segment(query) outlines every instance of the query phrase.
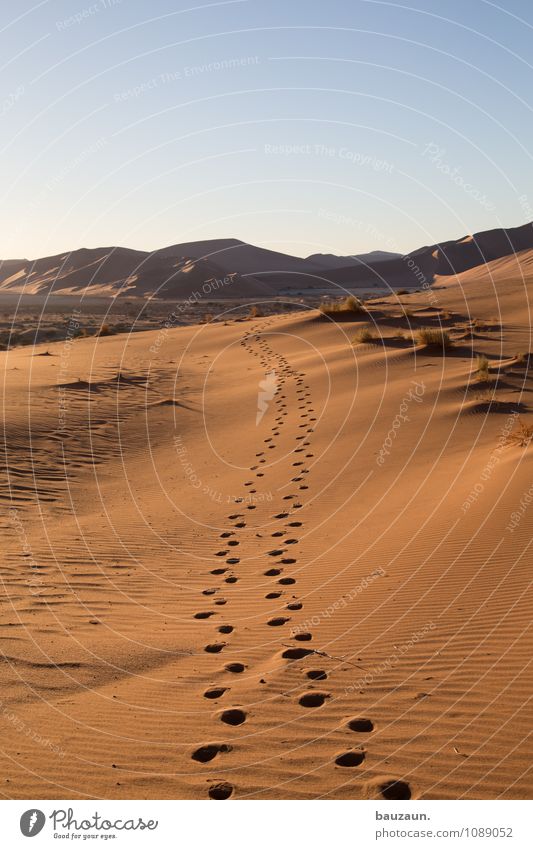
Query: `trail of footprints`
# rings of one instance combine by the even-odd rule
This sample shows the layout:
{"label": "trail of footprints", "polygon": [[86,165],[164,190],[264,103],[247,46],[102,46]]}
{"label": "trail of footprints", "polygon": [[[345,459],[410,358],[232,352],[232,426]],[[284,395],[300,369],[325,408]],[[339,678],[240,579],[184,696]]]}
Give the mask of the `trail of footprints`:
{"label": "trail of footprints", "polygon": [[[287,423],[288,414],[286,388],[288,381],[293,380],[297,402],[298,421],[294,446],[288,457],[291,477],[289,483],[294,485],[294,492],[280,496],[283,507],[271,518],[281,525],[271,533],[275,546],[262,554],[265,564],[262,576],[275,579],[275,587],[264,595],[265,600],[281,599],[286,587],[295,587],[297,580],[289,568],[297,563],[298,534],[304,526],[297,513],[304,507],[303,495],[309,488],[308,476],[310,472],[308,461],[312,459],[311,440],[316,420],[309,386],[305,381],[305,374],[294,370],[283,356],[272,349],[261,332],[268,324],[268,320],[243,336],[240,344],[251,355],[258,358],[265,372],[275,371],[277,385],[273,400],[276,415],[270,436],[265,439],[250,468],[251,477],[243,483],[245,495],[235,500],[241,512],[233,512],[227,517],[232,526],[220,534],[221,548],[213,553],[225,565],[214,565],[210,574],[221,579],[226,586],[237,583],[240,577],[235,569],[241,561],[236,551],[241,544],[240,533],[249,530],[247,521],[258,506],[252,502],[260,480],[266,476],[270,457],[268,452],[277,450],[277,440]],[[190,755],[195,762],[208,763],[233,749],[227,742],[210,742],[200,746]],[[291,622],[291,612],[301,610],[304,604],[294,595],[286,602],[283,614],[273,616],[265,622],[271,628],[282,628]],[[233,727],[246,723],[247,713],[241,708],[229,707],[214,713],[214,720]],[[333,760],[339,768],[352,768],[361,765],[365,758],[364,747],[358,747],[338,754]],[[304,709],[321,707],[332,695],[326,691],[309,689],[298,696],[298,703]],[[406,782],[392,781],[383,785],[381,795],[385,798],[410,798],[410,789]],[[208,796],[213,799],[229,799],[235,790],[229,782],[220,781],[209,787]],[[347,723],[347,729],[358,734],[370,734],[374,729],[374,723],[368,718],[354,718]],[[302,646],[285,648],[281,657],[289,662],[316,655],[313,650]],[[210,686],[203,694],[205,699],[218,700],[229,690],[230,686]],[[221,653],[228,644],[224,639],[216,637],[203,648],[206,653]],[[325,681],[328,677],[327,670],[311,668],[304,672],[309,681]],[[243,662],[226,663],[221,672],[239,675],[248,668]],[[299,631],[290,638],[298,643],[307,644],[314,638],[311,632]],[[234,631],[233,625],[227,623],[217,626],[217,633],[226,637]],[[215,614],[215,610],[203,610],[195,614],[195,619],[209,619]],[[202,591],[204,596],[216,595],[219,587],[209,587]],[[227,604],[227,598],[217,597],[213,603],[219,607]]]}

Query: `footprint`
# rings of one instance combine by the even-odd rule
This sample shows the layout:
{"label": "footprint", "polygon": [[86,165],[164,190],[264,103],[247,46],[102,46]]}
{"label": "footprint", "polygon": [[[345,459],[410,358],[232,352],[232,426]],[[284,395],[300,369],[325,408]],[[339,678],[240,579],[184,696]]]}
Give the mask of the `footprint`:
{"label": "footprint", "polygon": [[264,572],[264,575],[268,577],[280,575],[282,573],[282,569],[272,568]]}
{"label": "footprint", "polygon": [[268,556],[276,557],[281,555],[285,552],[284,551],[283,549],[275,549],[268,552],[267,551]]}
{"label": "footprint", "polygon": [[294,640],[301,642],[307,642],[312,640],[312,634],[307,632],[302,632],[304,633],[299,633],[294,636]]}
{"label": "footprint", "polygon": [[278,598],[283,594],[280,592],[270,592],[265,595],[266,600],[267,599],[274,599]]}
{"label": "footprint", "polygon": [[285,540],[285,544],[287,545],[291,545],[296,544],[299,542],[298,540],[293,538],[290,538]]}
{"label": "footprint", "polygon": [[306,671],[306,675],[308,679],[315,680],[326,680],[328,676],[325,670],[317,670],[314,669]]}
{"label": "footprint", "polygon": [[223,574],[228,571],[226,568],[216,568],[212,570],[211,570],[210,574],[216,575],[220,575]]}
{"label": "footprint", "polygon": [[214,603],[218,606],[222,606],[226,604],[227,602],[227,600],[223,598],[219,598],[221,599],[217,599]]}
{"label": "footprint", "polygon": [[233,749],[229,744],[210,743],[202,746],[197,749],[192,753],[191,758],[196,761],[203,763],[207,763],[215,758],[217,754],[229,752]]}
{"label": "footprint", "polygon": [[293,564],[297,562],[295,558],[282,558],[281,563],[286,565]]}
{"label": "footprint", "polygon": [[297,582],[294,578],[288,577],[283,577],[285,578],[282,578],[277,582],[281,585],[293,585]]}
{"label": "footprint", "polygon": [[233,793],[234,789],[232,785],[226,782],[220,782],[210,787],[208,792],[209,798],[216,800],[225,800],[229,798]]}
{"label": "footprint", "polygon": [[229,634],[233,632],[234,628],[234,626],[227,624],[223,625],[222,625],[218,628],[218,632],[222,634]]}
{"label": "footprint", "polygon": [[232,584],[237,583],[239,579],[235,576],[229,576],[229,577],[225,579],[225,583]]}
{"label": "footprint", "polygon": [[299,699],[299,704],[304,707],[310,708],[322,706],[327,698],[329,698],[330,694],[322,692],[316,691],[309,691],[309,692],[302,694]]}
{"label": "footprint", "polygon": [[355,732],[364,733],[370,732],[374,730],[374,724],[370,719],[358,717],[351,720],[347,723],[349,729]]}
{"label": "footprint", "polygon": [[289,515],[290,514],[286,512],[284,513],[280,513],[274,516],[275,519],[284,519],[288,517]]}
{"label": "footprint", "polygon": [[299,610],[303,608],[303,604],[300,602],[292,602],[286,605],[287,609],[292,610]]}
{"label": "footprint", "polygon": [[222,651],[226,644],[227,643],[212,643],[204,646],[204,651],[208,653],[218,653]]}
{"label": "footprint", "polygon": [[202,611],[195,614],[194,613],[194,618],[197,619],[207,619],[216,614],[215,613],[214,611]]}
{"label": "footprint", "polygon": [[234,674],[238,674],[244,672],[245,668],[246,668],[244,664],[239,662],[232,662],[227,664],[224,668],[227,671]]}
{"label": "footprint", "polygon": [[304,658],[315,653],[311,650],[302,648],[289,648],[282,653],[282,658],[292,660],[299,660]]}
{"label": "footprint", "polygon": [[281,626],[285,624],[289,621],[290,621],[290,617],[275,617],[269,620],[268,619],[267,625],[274,627]]}
{"label": "footprint", "polygon": [[230,558],[229,557],[226,561],[227,564],[234,565],[239,563],[240,562],[240,558],[234,557]]}
{"label": "footprint", "polygon": [[231,708],[223,711],[218,715],[220,720],[226,724],[233,726],[237,726],[244,723],[247,718],[245,711],[235,708]]}
{"label": "footprint", "polygon": [[212,699],[218,699],[226,692],[228,688],[224,687],[214,687],[206,690],[203,694],[205,698]]}
{"label": "footprint", "polygon": [[365,755],[363,751],[349,751],[339,755],[335,759],[335,764],[342,767],[355,767],[360,765],[365,760]]}
{"label": "footprint", "polygon": [[381,783],[379,787],[380,795],[384,798],[390,800],[407,800],[411,798],[411,789],[408,782],[399,779],[397,780],[389,780]]}

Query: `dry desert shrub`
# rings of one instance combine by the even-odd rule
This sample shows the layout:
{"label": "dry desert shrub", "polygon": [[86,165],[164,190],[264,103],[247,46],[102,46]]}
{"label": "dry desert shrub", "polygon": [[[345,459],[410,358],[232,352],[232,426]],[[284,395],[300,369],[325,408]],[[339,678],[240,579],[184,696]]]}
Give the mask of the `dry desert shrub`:
{"label": "dry desert shrub", "polygon": [[366,312],[364,305],[357,297],[350,295],[344,299],[344,301],[324,303],[320,305],[319,309],[322,314],[331,315],[348,312],[350,313],[361,314]]}
{"label": "dry desert shrub", "polygon": [[418,342],[428,348],[446,350],[453,347],[453,342],[448,332],[439,328],[423,328],[417,331],[417,336]]}
{"label": "dry desert shrub", "polygon": [[376,340],[376,338],[369,327],[363,327],[359,331],[354,338],[353,342],[357,344],[365,344],[374,343]]}
{"label": "dry desert shrub", "polygon": [[533,438],[533,425],[529,425],[520,419],[519,418],[517,425],[507,438],[506,444],[524,447],[528,446]]}
{"label": "dry desert shrub", "polygon": [[478,355],[477,360],[477,376],[478,380],[482,380],[486,381],[490,379],[489,370],[489,363],[488,358],[484,355]]}
{"label": "dry desert shrub", "polygon": [[99,337],[114,335],[115,331],[111,326],[107,324],[106,324],[101,325],[101,326],[96,334]]}

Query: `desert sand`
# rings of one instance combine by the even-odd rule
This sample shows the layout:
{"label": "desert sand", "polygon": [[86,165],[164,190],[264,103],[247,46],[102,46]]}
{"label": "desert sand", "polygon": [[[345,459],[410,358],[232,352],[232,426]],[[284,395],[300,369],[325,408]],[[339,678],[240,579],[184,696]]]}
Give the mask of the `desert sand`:
{"label": "desert sand", "polygon": [[[432,289],[368,304],[368,315],[325,317],[314,311],[86,339],[2,351],[4,444],[1,487],[3,537],[1,635],[0,779],[4,798],[71,798],[392,799],[525,798],[533,791],[528,748],[531,640],[528,603],[533,515],[531,447],[510,437],[519,426],[532,424],[529,254],[511,268],[438,279]],[[426,348],[410,337],[418,328],[443,326],[454,343],[447,351]],[[488,378],[476,374],[478,353],[488,357]],[[361,344],[354,339],[367,325],[376,339]]]}

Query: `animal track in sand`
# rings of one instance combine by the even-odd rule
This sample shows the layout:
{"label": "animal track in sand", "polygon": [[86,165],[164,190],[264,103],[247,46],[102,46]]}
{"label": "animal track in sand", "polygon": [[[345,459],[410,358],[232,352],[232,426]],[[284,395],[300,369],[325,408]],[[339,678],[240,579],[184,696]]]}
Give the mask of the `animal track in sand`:
{"label": "animal track in sand", "polygon": [[326,699],[330,697],[331,694],[317,691],[309,691],[309,692],[302,694],[299,699],[299,704],[304,707],[309,708],[319,707],[323,705]]}
{"label": "animal track in sand", "polygon": [[216,604],[214,605],[222,606],[226,604],[227,602],[227,600],[223,598],[221,598],[213,602]]}
{"label": "animal track in sand", "polygon": [[228,542],[228,546],[233,547],[237,546],[240,544],[238,540],[229,540]]}
{"label": "animal track in sand", "polygon": [[246,712],[237,708],[230,708],[222,711],[218,716],[219,719],[226,724],[233,726],[237,726],[243,724],[247,718]]}
{"label": "animal track in sand", "polygon": [[285,578],[282,578],[277,582],[281,585],[293,585],[297,582],[294,578],[288,577],[283,577]]}
{"label": "animal track in sand", "polygon": [[315,680],[326,680],[328,676],[327,675],[326,671],[316,669],[306,670],[306,675],[308,679]]}
{"label": "animal track in sand", "polygon": [[374,724],[370,719],[362,717],[358,717],[349,721],[347,725],[349,729],[355,732],[363,733],[372,732],[374,729]]}
{"label": "animal track in sand", "polygon": [[264,572],[264,575],[268,577],[280,575],[282,572],[282,570],[277,568],[272,568]]}
{"label": "animal track in sand", "polygon": [[221,625],[218,629],[218,632],[224,634],[229,634],[233,632],[234,630],[234,626],[227,624],[223,624],[225,625]]}
{"label": "animal track in sand", "polygon": [[201,763],[206,763],[212,760],[220,753],[230,752],[232,748],[229,744],[210,743],[209,744],[205,744],[194,751],[191,755],[192,759]]}
{"label": "animal track in sand", "polygon": [[272,537],[280,537],[284,535],[284,532],[282,531],[276,531],[271,534]]}
{"label": "animal track in sand", "polygon": [[407,781],[399,780],[392,780],[383,782],[379,787],[380,795],[384,798],[390,800],[407,800],[411,798],[411,788]]}
{"label": "animal track in sand", "polygon": [[246,667],[244,663],[238,662],[229,662],[224,668],[225,670],[234,674],[238,674],[243,673]]}
{"label": "animal track in sand", "polygon": [[210,571],[210,574],[216,575],[220,575],[223,574],[228,571],[227,568],[223,567],[221,568],[216,568]]}
{"label": "animal track in sand", "polygon": [[222,551],[220,551],[216,552],[214,556],[221,557],[226,556],[228,553],[227,549]]}
{"label": "animal track in sand", "polygon": [[204,651],[208,653],[217,653],[221,652],[226,645],[226,643],[212,643],[208,644],[204,647]]}
{"label": "animal track in sand", "polygon": [[290,617],[284,617],[280,616],[282,617],[275,617],[269,620],[268,619],[267,625],[274,627],[281,626],[285,624],[289,621],[290,621]]}
{"label": "animal track in sand", "polygon": [[232,584],[233,584],[239,581],[238,577],[234,576],[229,576],[229,577],[225,579],[225,583]]}
{"label": "animal track in sand", "polygon": [[210,787],[208,793],[210,799],[217,800],[225,800],[229,798],[233,793],[234,788],[231,784],[224,782],[220,782]]}
{"label": "animal track in sand", "polygon": [[280,513],[275,515],[274,518],[277,519],[283,519],[288,517],[289,515],[290,514],[286,512],[284,513]]}
{"label": "animal track in sand", "polygon": [[292,647],[285,650],[282,654],[282,658],[292,660],[299,660],[304,658],[315,653],[309,649]]}
{"label": "animal track in sand", "polygon": [[246,527],[246,522],[242,521],[235,524],[236,529],[237,528],[242,528]]}
{"label": "animal track in sand", "polygon": [[266,600],[267,599],[274,599],[278,598],[283,594],[280,592],[270,592],[265,595]]}
{"label": "animal track in sand", "polygon": [[231,531],[227,531],[220,534],[220,538],[228,538],[234,536],[234,533],[236,533]]}
{"label": "animal track in sand", "polygon": [[205,698],[212,699],[217,699],[221,697],[228,689],[227,687],[213,687],[207,689],[203,694]]}
{"label": "animal track in sand", "polygon": [[294,638],[296,641],[303,642],[307,642],[312,640],[313,638],[311,633],[307,632],[303,632],[295,635]]}
{"label": "animal track in sand", "polygon": [[216,593],[217,592],[217,588],[208,588],[202,591],[203,596],[204,595],[212,595]]}
{"label": "animal track in sand", "polygon": [[274,557],[282,555],[284,553],[284,549],[275,549],[268,552],[267,553],[268,556],[272,556]]}
{"label": "animal track in sand", "polygon": [[285,540],[285,544],[288,545],[298,544],[299,540],[294,538],[290,538]]}
{"label": "animal track in sand", "polygon": [[287,609],[292,610],[299,610],[303,608],[303,603],[301,602],[291,602],[286,605]]}
{"label": "animal track in sand", "polygon": [[301,522],[296,521],[288,523],[288,527],[301,527],[303,523]]}
{"label": "animal track in sand", "polygon": [[194,613],[194,618],[199,620],[203,619],[207,619],[216,614],[215,613],[214,611],[202,611],[195,614]]}
{"label": "animal track in sand", "polygon": [[355,767],[360,765],[365,760],[365,755],[363,751],[349,751],[339,755],[335,759],[335,765],[343,767]]}
{"label": "animal track in sand", "polygon": [[289,565],[294,564],[298,561],[294,558],[282,558],[280,562],[285,565]]}

